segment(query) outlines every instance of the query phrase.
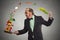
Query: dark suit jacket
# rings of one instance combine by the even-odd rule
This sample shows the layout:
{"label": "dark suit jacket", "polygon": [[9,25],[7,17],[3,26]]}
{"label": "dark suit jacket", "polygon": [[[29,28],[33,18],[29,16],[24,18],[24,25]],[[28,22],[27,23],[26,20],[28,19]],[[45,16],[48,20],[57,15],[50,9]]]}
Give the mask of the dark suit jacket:
{"label": "dark suit jacket", "polygon": [[27,32],[28,30],[28,40],[43,40],[41,29],[42,24],[47,25],[45,26],[50,26],[52,24],[53,18],[51,20],[49,17],[48,21],[46,21],[40,16],[35,16],[35,20],[34,27],[33,33],[30,27],[29,20],[30,19],[25,19],[24,24],[24,29],[22,30],[18,30],[19,32],[17,35],[23,34]]}

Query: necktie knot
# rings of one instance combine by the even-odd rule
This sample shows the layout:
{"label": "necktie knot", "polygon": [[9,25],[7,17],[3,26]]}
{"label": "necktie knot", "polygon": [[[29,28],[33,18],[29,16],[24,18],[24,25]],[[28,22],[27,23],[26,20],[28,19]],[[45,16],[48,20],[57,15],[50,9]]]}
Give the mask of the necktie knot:
{"label": "necktie knot", "polygon": [[34,18],[28,18],[29,21],[33,19]]}
{"label": "necktie knot", "polygon": [[31,21],[33,18],[30,18]]}

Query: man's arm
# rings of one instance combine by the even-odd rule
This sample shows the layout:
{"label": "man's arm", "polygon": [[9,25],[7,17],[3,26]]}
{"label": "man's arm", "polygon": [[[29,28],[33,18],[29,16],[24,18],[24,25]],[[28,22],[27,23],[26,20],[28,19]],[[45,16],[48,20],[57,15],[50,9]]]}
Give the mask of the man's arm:
{"label": "man's arm", "polygon": [[25,19],[24,25],[24,29],[15,31],[14,34],[18,35],[26,33],[28,30],[27,26],[26,25],[26,21]]}
{"label": "man's arm", "polygon": [[52,15],[52,12],[49,12],[48,14],[49,18],[48,21],[45,21],[42,17],[42,24],[47,25],[45,26],[50,26],[52,23],[54,19]]}

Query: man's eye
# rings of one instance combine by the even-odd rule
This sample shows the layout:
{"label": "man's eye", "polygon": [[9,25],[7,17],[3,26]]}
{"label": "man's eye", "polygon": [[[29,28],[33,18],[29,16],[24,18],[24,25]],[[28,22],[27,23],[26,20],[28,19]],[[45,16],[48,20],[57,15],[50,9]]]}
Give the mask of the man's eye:
{"label": "man's eye", "polygon": [[27,14],[27,12],[24,13]]}

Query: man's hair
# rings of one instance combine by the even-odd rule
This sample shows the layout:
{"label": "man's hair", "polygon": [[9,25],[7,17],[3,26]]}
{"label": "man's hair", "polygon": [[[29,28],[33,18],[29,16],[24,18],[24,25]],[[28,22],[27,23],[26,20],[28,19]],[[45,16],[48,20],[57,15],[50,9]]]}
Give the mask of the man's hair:
{"label": "man's hair", "polygon": [[32,8],[29,8],[29,12],[33,12],[32,13],[34,16],[34,12]]}

